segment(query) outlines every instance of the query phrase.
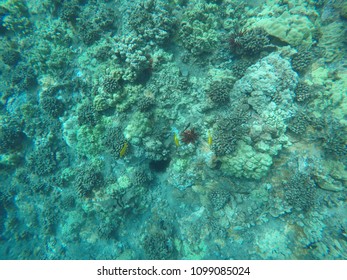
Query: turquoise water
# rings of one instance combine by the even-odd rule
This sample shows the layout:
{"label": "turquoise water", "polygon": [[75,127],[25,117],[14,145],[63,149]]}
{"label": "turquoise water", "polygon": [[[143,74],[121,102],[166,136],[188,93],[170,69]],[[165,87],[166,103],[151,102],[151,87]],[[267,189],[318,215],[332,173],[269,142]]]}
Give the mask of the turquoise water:
{"label": "turquoise water", "polygon": [[40,0],[18,1],[0,1],[0,238],[0,259],[342,259],[347,259],[347,147],[347,97],[346,40],[347,6],[345,1],[270,1],[187,1],[113,1],[85,0],[63,1]]}

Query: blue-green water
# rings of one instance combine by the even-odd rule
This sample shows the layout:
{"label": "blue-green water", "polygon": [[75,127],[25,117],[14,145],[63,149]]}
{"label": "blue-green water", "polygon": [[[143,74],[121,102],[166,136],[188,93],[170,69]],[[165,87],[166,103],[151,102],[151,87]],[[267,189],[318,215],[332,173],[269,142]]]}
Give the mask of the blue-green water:
{"label": "blue-green water", "polygon": [[40,0],[18,1],[0,1],[0,255],[1,259],[322,259],[347,259],[347,147],[347,86],[346,51],[347,4],[343,0],[319,1],[235,1],[231,0],[171,1],[117,1],[85,0],[63,1]]}

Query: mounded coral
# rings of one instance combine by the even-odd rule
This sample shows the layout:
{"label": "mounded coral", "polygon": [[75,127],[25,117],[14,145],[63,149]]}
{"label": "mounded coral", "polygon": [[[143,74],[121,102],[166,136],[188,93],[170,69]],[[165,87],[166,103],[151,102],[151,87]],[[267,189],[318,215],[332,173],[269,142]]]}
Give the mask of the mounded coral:
{"label": "mounded coral", "polygon": [[136,186],[142,186],[147,187],[147,186],[153,178],[151,173],[149,170],[139,169],[134,172],[133,183]]}
{"label": "mounded coral", "polygon": [[110,104],[109,99],[104,96],[100,95],[96,95],[93,101],[93,106],[97,112],[101,112],[106,110],[110,108]]}
{"label": "mounded coral", "polygon": [[[234,176],[258,179],[264,176],[272,164],[272,157],[277,154],[285,145],[289,145],[288,137],[285,134],[287,127],[287,119],[290,118],[297,109],[294,100],[294,90],[298,80],[298,76],[291,68],[289,61],[283,58],[277,53],[272,53],[247,69],[245,76],[235,83],[230,96],[232,100],[245,100],[248,104],[249,110],[252,109],[252,114],[241,127],[246,128],[250,133],[242,133],[244,130],[237,129],[241,134],[232,133],[231,140],[237,138],[233,145],[232,154],[221,157],[222,168],[225,173]],[[279,95],[281,98],[273,98]]]}
{"label": "mounded coral", "polygon": [[217,30],[220,24],[220,21],[216,14],[218,10],[218,5],[214,4],[196,3],[191,3],[190,7],[186,9],[183,15],[180,24],[179,32],[180,42],[191,54],[196,55],[200,55],[204,53],[210,53],[214,51],[216,46],[220,41],[219,34]]}
{"label": "mounded coral", "polygon": [[[114,9],[102,3],[98,3],[98,5],[85,5],[82,10],[79,14],[77,20],[77,25],[80,37],[84,43],[88,46],[90,46],[100,39],[104,31],[114,32],[114,27],[113,25],[115,17],[116,17]],[[72,3],[69,15],[73,20],[74,14],[78,12],[73,10],[73,3]]]}
{"label": "mounded coral", "polygon": [[124,130],[124,134],[126,138],[127,139],[131,139],[135,138],[136,141],[138,141],[142,138],[149,132],[150,132],[150,121],[148,117],[145,113],[141,112],[137,112],[132,115],[132,116]]}
{"label": "mounded coral", "polygon": [[[312,45],[314,41],[314,36],[315,26],[311,21],[309,17],[302,13],[299,8],[296,11],[295,9],[282,11],[280,7],[278,7],[278,15],[267,15],[253,20],[257,21],[252,25],[256,27],[262,28],[269,34],[293,46],[304,46],[308,47]],[[306,13],[314,13],[314,11],[307,10]],[[264,14],[271,11],[265,9]],[[304,9],[306,8],[300,7]],[[261,13],[258,14],[262,15]]]}
{"label": "mounded coral", "polygon": [[259,179],[263,177],[267,172],[273,163],[272,158],[269,154],[265,153],[257,152],[252,146],[240,141],[234,156],[224,156],[222,160],[222,166],[221,168],[226,174],[241,178],[242,177],[255,179]]}
{"label": "mounded coral", "polygon": [[266,110],[266,106],[273,105],[271,101],[277,95],[281,95],[280,104],[275,104],[277,108],[281,110],[288,116],[290,116],[290,108],[293,104],[294,90],[297,84],[298,78],[297,74],[292,69],[288,60],[283,58],[277,53],[272,53],[247,69],[245,76],[235,83],[231,97],[232,98],[247,98],[248,104],[259,114]]}
{"label": "mounded coral", "polygon": [[121,37],[117,39],[115,46],[115,54],[119,57],[123,67],[124,67],[124,72],[122,75],[122,79],[125,81],[135,81],[143,71],[150,68],[150,59],[146,55],[150,53],[150,49],[148,45],[145,44],[141,37],[137,36],[135,32],[130,32],[130,33]]}
{"label": "mounded coral", "polygon": [[114,238],[116,237],[117,225],[114,221],[115,220],[111,220],[107,219],[109,220],[103,221],[101,222],[97,229],[98,233],[98,235],[101,237],[99,238],[109,239]]}
{"label": "mounded coral", "polygon": [[340,133],[338,132],[334,135],[329,135],[324,144],[323,143],[323,147],[328,155],[332,155],[334,157],[339,158],[341,159],[347,155],[346,136],[346,134]]}
{"label": "mounded coral", "polygon": [[116,210],[124,215],[137,215],[145,210],[148,206],[148,202],[146,198],[146,193],[147,189],[142,186],[132,184],[131,179],[127,176],[124,175],[117,179],[118,189],[111,191],[111,197],[116,207]]}
{"label": "mounded coral", "polygon": [[74,208],[76,203],[75,198],[74,196],[70,194],[71,195],[66,195],[62,197],[61,203],[63,208],[66,210],[72,210]]}
{"label": "mounded coral", "polygon": [[105,128],[103,124],[96,124],[95,126],[85,125],[80,126],[77,117],[72,116],[72,117],[63,122],[63,137],[68,146],[74,150],[78,154],[85,157],[90,158],[100,154],[103,150],[102,142],[102,138],[104,134]]}
{"label": "mounded coral", "polygon": [[54,235],[57,227],[57,222],[58,218],[57,213],[57,209],[54,209],[53,206],[48,206],[46,207],[45,207],[42,213],[42,226],[45,233],[45,234],[50,235]]}
{"label": "mounded coral", "polygon": [[124,69],[122,75],[123,81],[134,81],[145,82],[151,76],[154,58],[159,46],[169,39],[174,26],[175,16],[171,14],[170,6],[164,1],[159,1],[147,0],[147,1],[131,5],[125,12],[127,32],[121,36],[116,38],[115,53]]}

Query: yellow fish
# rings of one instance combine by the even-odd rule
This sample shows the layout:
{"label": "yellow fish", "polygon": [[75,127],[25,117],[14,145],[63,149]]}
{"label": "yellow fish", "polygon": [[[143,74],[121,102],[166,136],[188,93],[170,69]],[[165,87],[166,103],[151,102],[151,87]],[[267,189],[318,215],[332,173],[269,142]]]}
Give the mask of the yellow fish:
{"label": "yellow fish", "polygon": [[123,146],[119,153],[119,156],[122,157],[126,154],[128,146],[128,142],[125,142],[123,145]]}
{"label": "yellow fish", "polygon": [[176,146],[179,147],[180,145],[179,139],[176,133],[174,133],[174,141]]}
{"label": "yellow fish", "polygon": [[211,146],[213,141],[212,138],[212,136],[209,130],[208,132],[208,138],[207,142],[209,146]]}

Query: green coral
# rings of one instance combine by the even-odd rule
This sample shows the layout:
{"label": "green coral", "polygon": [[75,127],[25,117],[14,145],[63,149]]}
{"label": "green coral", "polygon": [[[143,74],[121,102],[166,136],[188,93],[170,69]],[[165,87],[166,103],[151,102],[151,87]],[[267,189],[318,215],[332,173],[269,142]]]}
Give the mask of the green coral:
{"label": "green coral", "polygon": [[258,152],[251,146],[240,140],[236,154],[232,156],[225,156],[221,158],[222,165],[222,169],[224,173],[231,176],[249,178],[255,179],[259,179],[266,175],[267,172],[272,164],[272,158],[269,154]]}
{"label": "green coral", "polygon": [[179,32],[179,36],[181,44],[194,55],[199,55],[203,53],[208,53],[212,52],[219,41],[219,35],[217,31],[219,23],[219,20],[216,14],[218,11],[218,5],[213,4],[193,3],[190,8],[186,10],[182,17],[183,19],[181,22]]}
{"label": "green coral", "polygon": [[262,28],[269,34],[276,37],[282,41],[295,46],[311,46],[313,42],[314,33],[315,29],[314,24],[310,20],[305,14],[301,14],[298,10],[290,9],[290,10],[282,12],[279,16],[275,16],[270,14],[257,21],[254,26]]}
{"label": "green coral", "polygon": [[32,29],[31,23],[29,19],[29,10],[26,1],[20,0],[10,0],[5,3],[1,4],[0,8],[4,11],[4,15],[2,19],[2,25],[9,31],[21,34],[25,34],[29,33]]}
{"label": "green coral", "polygon": [[129,120],[128,124],[125,128],[125,133],[124,131],[125,136],[127,139],[138,138],[143,138],[149,131],[150,133],[150,121],[146,114],[141,112],[137,112],[132,115],[130,120]]}
{"label": "green coral", "polygon": [[64,139],[68,145],[80,155],[86,156],[88,158],[98,155],[103,151],[102,143],[101,142],[102,136],[105,130],[105,126],[101,123],[94,126],[95,127],[82,126],[77,129],[78,125],[77,118],[69,118],[63,125],[63,135]]}

